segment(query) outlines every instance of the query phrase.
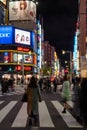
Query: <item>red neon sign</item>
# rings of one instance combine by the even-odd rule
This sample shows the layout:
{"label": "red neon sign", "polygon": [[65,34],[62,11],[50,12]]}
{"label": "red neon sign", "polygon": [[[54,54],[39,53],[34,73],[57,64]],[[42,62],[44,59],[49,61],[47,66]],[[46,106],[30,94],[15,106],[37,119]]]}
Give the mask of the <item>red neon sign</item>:
{"label": "red neon sign", "polygon": [[29,48],[17,47],[18,52],[19,51],[23,51],[28,52],[31,50]]}
{"label": "red neon sign", "polygon": [[[20,66],[16,66],[16,70],[18,71],[22,70],[22,67]],[[31,67],[24,67],[25,72],[26,71],[30,71],[31,69]]]}

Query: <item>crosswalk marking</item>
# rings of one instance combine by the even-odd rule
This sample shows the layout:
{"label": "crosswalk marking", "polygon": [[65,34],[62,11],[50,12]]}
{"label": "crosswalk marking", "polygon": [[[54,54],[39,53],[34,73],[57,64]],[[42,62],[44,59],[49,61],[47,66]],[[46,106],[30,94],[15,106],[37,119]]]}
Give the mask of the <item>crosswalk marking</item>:
{"label": "crosswalk marking", "polygon": [[[39,127],[43,127],[54,128],[55,126],[52,120],[52,118],[49,112],[49,109],[48,109],[46,104],[45,101],[41,101],[43,102],[38,103],[39,119],[39,126],[36,126]],[[60,103],[59,101],[51,101],[51,102],[58,112],[57,115],[59,112],[59,114],[69,128],[83,128],[83,126],[81,126],[77,121],[76,123],[76,119],[67,111],[67,113],[65,114],[62,113],[63,107]],[[26,127],[27,123],[28,116],[27,113],[27,103],[23,103],[13,122],[13,125],[12,123],[11,128],[24,127],[22,128]],[[11,101],[10,103],[0,110],[0,124],[3,120],[12,109],[15,109],[13,108],[17,103],[19,101]],[[6,102],[2,100],[1,102],[0,100],[0,104],[3,104],[1,103]],[[72,102],[68,102],[71,104],[72,106]],[[35,127],[34,125],[33,127]]]}
{"label": "crosswalk marking", "polygon": [[18,101],[11,101],[10,103],[3,108],[0,112],[0,124],[1,122],[10,111],[15,105],[17,102]]}
{"label": "crosswalk marking", "polygon": [[25,127],[26,125],[28,115],[27,114],[27,103],[23,103],[23,104],[15,119],[12,125],[12,127]]}
{"label": "crosswalk marking", "polygon": [[0,105],[1,104],[5,101],[0,101]]}
{"label": "crosswalk marking", "polygon": [[52,121],[49,113],[45,103],[43,100],[40,104],[39,102],[39,117],[40,127],[54,127],[54,125]]}
{"label": "crosswalk marking", "polygon": [[73,108],[73,102],[71,101],[66,102],[69,104],[67,105],[71,105],[69,106]]}
{"label": "crosswalk marking", "polygon": [[63,107],[58,101],[51,101],[56,109],[59,113],[63,119],[66,123],[68,127],[75,128],[75,127],[78,128],[84,127],[82,126],[77,122],[76,121],[74,117],[67,111],[67,113],[65,114],[62,113]]}

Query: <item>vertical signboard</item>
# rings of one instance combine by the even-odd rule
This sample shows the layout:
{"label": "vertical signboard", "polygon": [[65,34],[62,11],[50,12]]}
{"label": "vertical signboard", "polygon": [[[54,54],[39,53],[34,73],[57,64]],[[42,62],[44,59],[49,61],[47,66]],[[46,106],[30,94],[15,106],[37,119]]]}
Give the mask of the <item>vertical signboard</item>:
{"label": "vertical signboard", "polygon": [[37,46],[38,50],[37,48],[38,58],[37,57],[38,60],[38,68],[41,68],[41,25],[39,19],[37,22]]}

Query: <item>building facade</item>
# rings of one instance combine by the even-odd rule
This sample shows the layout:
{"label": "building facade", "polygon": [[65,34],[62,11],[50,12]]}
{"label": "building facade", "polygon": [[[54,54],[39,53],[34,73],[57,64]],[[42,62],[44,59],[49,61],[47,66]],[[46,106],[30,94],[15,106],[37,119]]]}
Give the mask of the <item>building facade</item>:
{"label": "building facade", "polygon": [[[36,3],[32,1],[11,1],[9,0],[5,2],[5,5],[2,0],[2,2],[0,2],[0,40],[0,72],[4,73],[21,74],[23,77],[24,79],[24,75],[31,73],[36,73],[37,71],[37,36],[36,17]],[[22,9],[23,6],[21,6],[23,3],[24,7],[24,9]],[[3,10],[1,10],[2,8]],[[2,11],[4,10],[4,12]]]}
{"label": "building facade", "polygon": [[78,2],[79,6],[78,21],[78,28],[79,32],[78,39],[78,48],[79,52],[80,64],[80,68],[81,76],[83,77],[87,76],[87,61],[86,54],[87,50],[86,52],[87,48],[87,0],[79,0],[79,4]]}

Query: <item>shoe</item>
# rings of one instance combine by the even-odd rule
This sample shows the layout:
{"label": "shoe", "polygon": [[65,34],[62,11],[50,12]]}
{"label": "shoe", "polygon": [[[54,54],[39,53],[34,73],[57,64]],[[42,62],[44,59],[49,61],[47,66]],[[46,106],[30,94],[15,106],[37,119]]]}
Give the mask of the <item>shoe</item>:
{"label": "shoe", "polygon": [[62,113],[66,113],[66,110],[63,110]]}

